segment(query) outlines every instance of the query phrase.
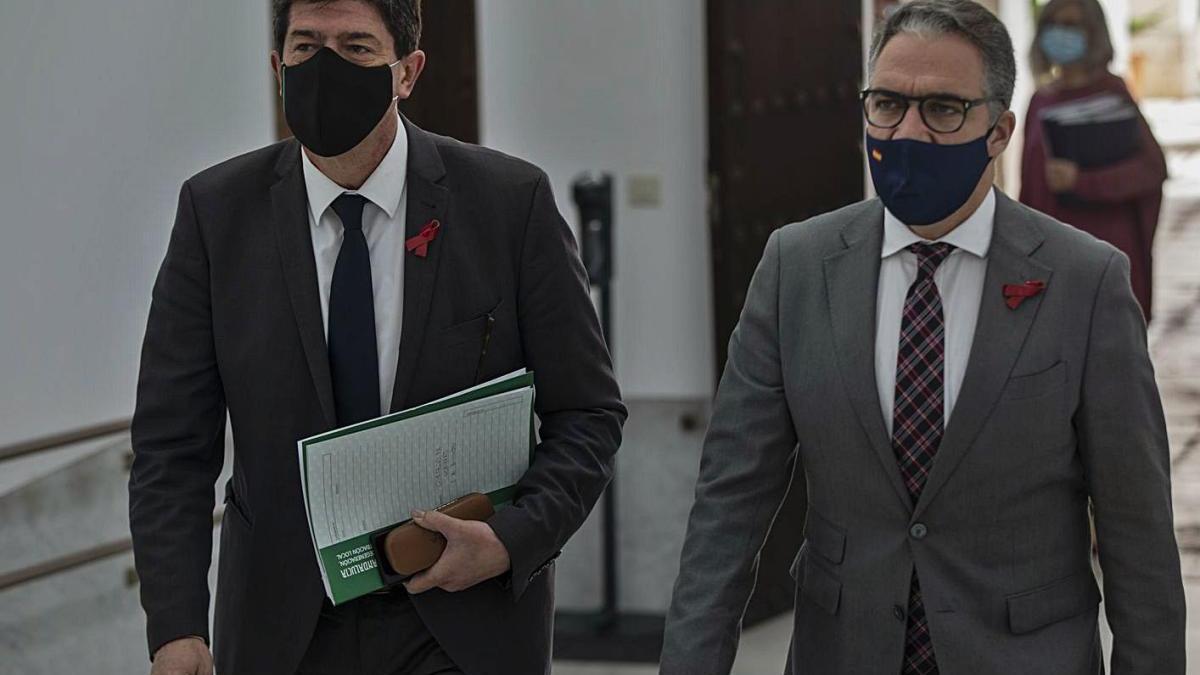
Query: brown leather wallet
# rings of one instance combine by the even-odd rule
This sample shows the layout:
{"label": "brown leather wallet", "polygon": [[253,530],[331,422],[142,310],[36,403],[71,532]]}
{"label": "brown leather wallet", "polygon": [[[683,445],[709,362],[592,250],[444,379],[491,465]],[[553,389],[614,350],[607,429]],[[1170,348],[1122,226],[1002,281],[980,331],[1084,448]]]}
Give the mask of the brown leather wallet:
{"label": "brown leather wallet", "polygon": [[[377,542],[386,565],[384,577],[395,576],[406,579],[434,565],[445,550],[446,540],[441,534],[424,529],[410,520],[400,525],[383,535]],[[461,520],[486,521],[495,513],[490,499],[482,493],[471,493],[436,509],[440,512]]]}

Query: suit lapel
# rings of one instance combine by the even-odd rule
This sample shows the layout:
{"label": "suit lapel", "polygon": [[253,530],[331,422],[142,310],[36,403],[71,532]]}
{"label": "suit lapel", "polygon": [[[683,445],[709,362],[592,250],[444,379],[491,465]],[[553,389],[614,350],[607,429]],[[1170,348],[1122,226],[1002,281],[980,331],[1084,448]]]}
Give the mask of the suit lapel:
{"label": "suit lapel", "polygon": [[293,141],[285,151],[276,168],[277,180],[270,190],[274,230],[290,301],[300,334],[302,345],[327,426],[335,426],[336,422],[330,371],[309,221],[306,211],[307,197],[300,160],[300,145]]}
{"label": "suit lapel", "polygon": [[391,410],[395,412],[404,408],[410,391],[424,340],[437,276],[447,239],[452,236],[451,224],[446,220],[450,199],[449,190],[440,183],[445,174],[444,165],[431,136],[403,118],[409,139],[409,151],[407,179],[406,240],[416,236],[434,219],[442,223],[437,239],[429,245],[426,257],[420,257],[410,252],[405,252],[403,326]]}
{"label": "suit lapel", "polygon": [[961,391],[951,415],[928,481],[914,512],[914,519],[924,512],[966,454],[995,406],[1016,362],[1040,307],[1042,295],[1026,299],[1015,311],[1008,307],[1003,296],[1003,286],[1031,280],[1050,281],[1051,270],[1030,257],[1043,240],[1039,231],[1010,199],[997,191],[997,205],[992,243],[988,253],[987,269],[973,344]]}
{"label": "suit lapel", "polygon": [[911,507],[911,501],[901,479],[897,463],[888,438],[879,398],[874,364],[876,313],[881,250],[883,209],[877,200],[866,213],[845,227],[841,235],[846,248],[826,258],[824,267],[837,359],[844,384],[859,421],[881,463],[891,485],[906,507]]}

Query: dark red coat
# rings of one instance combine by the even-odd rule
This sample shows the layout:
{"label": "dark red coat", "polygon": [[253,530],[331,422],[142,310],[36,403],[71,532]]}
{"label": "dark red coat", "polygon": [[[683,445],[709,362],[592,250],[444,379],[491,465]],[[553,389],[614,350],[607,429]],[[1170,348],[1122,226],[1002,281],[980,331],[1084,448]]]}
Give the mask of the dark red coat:
{"label": "dark red coat", "polygon": [[1097,81],[1082,88],[1066,90],[1055,86],[1044,87],[1036,92],[1031,101],[1026,120],[1022,167],[1021,202],[1089,233],[1116,246],[1130,258],[1132,287],[1147,319],[1151,317],[1153,272],[1152,267],[1152,246],[1162,199],[1162,185],[1167,176],[1165,157],[1143,117],[1141,152],[1112,166],[1081,170],[1073,194],[1083,200],[1085,204],[1062,204],[1048,186],[1045,169],[1047,154],[1039,112],[1046,107],[1107,92],[1132,99],[1123,79],[1108,73]]}

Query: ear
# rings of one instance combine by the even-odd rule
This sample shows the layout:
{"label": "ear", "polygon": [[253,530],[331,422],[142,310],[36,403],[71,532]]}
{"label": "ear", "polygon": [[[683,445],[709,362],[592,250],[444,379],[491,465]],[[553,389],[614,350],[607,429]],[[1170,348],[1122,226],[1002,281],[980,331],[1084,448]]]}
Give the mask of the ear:
{"label": "ear", "polygon": [[422,50],[416,50],[400,60],[393,70],[394,86],[394,93],[400,100],[409,99],[425,66],[426,56]]}
{"label": "ear", "polygon": [[998,120],[993,131],[988,140],[988,152],[990,157],[994,158],[1003,153],[1010,143],[1014,134],[1017,122],[1015,114],[1011,111],[1005,111]]}
{"label": "ear", "polygon": [[271,53],[270,58],[271,67],[277,83],[278,94],[282,97],[282,60],[279,53],[273,50]]}

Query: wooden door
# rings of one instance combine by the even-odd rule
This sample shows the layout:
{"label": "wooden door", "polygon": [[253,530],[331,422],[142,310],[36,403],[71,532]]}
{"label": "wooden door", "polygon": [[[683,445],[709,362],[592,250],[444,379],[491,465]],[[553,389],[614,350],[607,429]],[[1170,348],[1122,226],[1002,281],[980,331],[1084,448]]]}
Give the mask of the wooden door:
{"label": "wooden door", "polygon": [[411,98],[401,103],[401,112],[423,129],[471,143],[479,143],[478,71],[475,0],[429,0],[423,3],[423,29],[421,48],[427,55],[427,65]]}
{"label": "wooden door", "polygon": [[[862,2],[845,0],[708,0],[710,225],[714,290],[714,317],[719,373],[724,367],[727,343],[745,300],[746,289],[770,233],[778,227],[863,199],[862,126],[858,96],[862,70]],[[791,608],[794,586],[787,569],[800,544],[806,498],[802,485],[796,485],[785,502],[762,554],[758,586],[746,617],[750,623]]]}

